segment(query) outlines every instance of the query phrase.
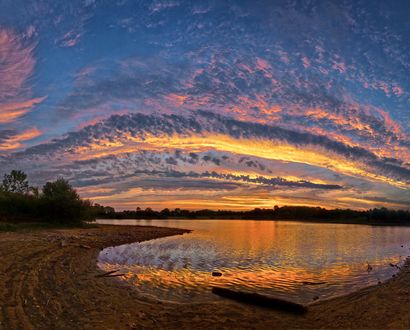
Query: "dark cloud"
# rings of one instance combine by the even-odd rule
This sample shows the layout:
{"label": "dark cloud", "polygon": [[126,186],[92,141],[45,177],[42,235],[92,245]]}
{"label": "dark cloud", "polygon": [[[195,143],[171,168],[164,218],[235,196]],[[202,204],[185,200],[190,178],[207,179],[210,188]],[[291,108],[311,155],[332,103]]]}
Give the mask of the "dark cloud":
{"label": "dark cloud", "polygon": [[245,183],[256,184],[260,184],[268,186],[279,187],[307,188],[318,189],[342,189],[342,187],[338,185],[317,184],[307,181],[290,181],[279,177],[273,178],[267,178],[262,176],[252,177],[248,175],[221,174],[214,171],[210,172],[198,173],[191,172],[189,173],[185,173],[173,171],[165,174],[166,176],[185,177],[198,177],[211,178],[229,181],[233,181]]}

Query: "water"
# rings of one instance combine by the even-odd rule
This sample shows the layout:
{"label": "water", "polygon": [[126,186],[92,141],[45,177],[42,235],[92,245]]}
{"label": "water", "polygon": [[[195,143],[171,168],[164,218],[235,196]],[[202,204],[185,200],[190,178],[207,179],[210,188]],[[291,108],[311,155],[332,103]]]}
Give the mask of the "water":
{"label": "water", "polygon": [[[192,233],[113,247],[104,249],[99,256],[99,267],[107,271],[117,269],[126,274],[122,279],[134,285],[141,294],[150,295],[162,300],[182,302],[201,302],[219,299],[210,292],[210,288],[215,285],[273,295],[303,303],[312,302],[314,298],[324,299],[354,291],[363,287],[384,281],[397,272],[397,268],[388,265],[403,262],[410,253],[410,227],[383,227],[343,224],[326,224],[283,221],[204,220],[99,220],[100,223],[147,225],[192,229]],[[219,271],[224,274],[220,277],[212,277],[211,271]],[[372,270],[368,271],[368,263],[372,266]]]}

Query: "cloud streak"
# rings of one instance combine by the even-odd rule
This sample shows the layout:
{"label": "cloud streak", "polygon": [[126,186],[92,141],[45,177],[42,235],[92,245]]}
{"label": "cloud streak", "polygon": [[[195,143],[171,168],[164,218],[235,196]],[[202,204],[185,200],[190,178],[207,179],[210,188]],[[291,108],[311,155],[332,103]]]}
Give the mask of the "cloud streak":
{"label": "cloud streak", "polygon": [[20,133],[12,132],[14,131],[8,130],[0,131],[0,151],[9,151],[21,148],[24,142],[34,139],[42,134],[40,130],[33,128],[34,129],[27,130]]}
{"label": "cloud streak", "polygon": [[4,29],[0,29],[0,77],[1,81],[0,88],[0,102],[4,102],[5,100],[15,98],[23,93],[27,79],[32,75],[34,69],[35,61],[33,53],[34,45],[26,44],[14,31],[2,28]]}
{"label": "cloud streak", "polygon": [[19,118],[23,116],[30,111],[33,107],[42,102],[47,98],[45,97],[41,97],[39,98],[35,98],[28,100],[20,102],[6,103],[0,104],[0,124],[4,124],[13,122]]}

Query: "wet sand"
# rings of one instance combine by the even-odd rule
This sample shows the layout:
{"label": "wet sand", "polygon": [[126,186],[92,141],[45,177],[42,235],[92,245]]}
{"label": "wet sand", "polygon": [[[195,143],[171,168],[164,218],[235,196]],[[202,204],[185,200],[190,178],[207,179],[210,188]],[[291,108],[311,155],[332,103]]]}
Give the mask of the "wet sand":
{"label": "wet sand", "polygon": [[406,329],[410,328],[410,272],[406,266],[394,279],[377,286],[367,288],[351,294],[326,301],[319,301],[309,306],[306,315],[299,316],[241,304],[222,299],[214,303],[190,304],[166,303],[140,296],[134,288],[116,278],[95,276],[104,273],[96,266],[96,259],[101,248],[171,235],[182,234],[188,231],[166,228],[131,226],[114,226],[102,225],[95,228],[52,230],[42,230],[27,232],[0,233],[0,301],[2,307],[0,317],[0,329],[128,329],[161,328],[173,329],[188,328],[236,328],[264,329],[297,328]]}

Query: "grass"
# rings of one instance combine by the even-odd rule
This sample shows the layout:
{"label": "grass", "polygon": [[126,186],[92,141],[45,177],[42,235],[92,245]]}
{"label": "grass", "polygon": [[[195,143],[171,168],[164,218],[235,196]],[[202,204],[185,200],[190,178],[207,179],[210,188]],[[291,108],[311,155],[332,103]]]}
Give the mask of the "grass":
{"label": "grass", "polygon": [[0,232],[13,232],[17,230],[18,228],[18,226],[14,224],[6,223],[0,223]]}
{"label": "grass", "polygon": [[44,222],[24,222],[18,223],[0,222],[0,232],[20,232],[37,230],[56,229],[84,228],[90,228],[97,227],[97,224],[83,223],[72,225],[54,223]]}

